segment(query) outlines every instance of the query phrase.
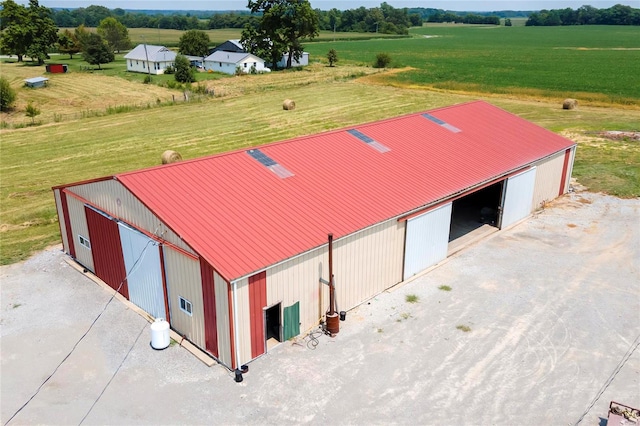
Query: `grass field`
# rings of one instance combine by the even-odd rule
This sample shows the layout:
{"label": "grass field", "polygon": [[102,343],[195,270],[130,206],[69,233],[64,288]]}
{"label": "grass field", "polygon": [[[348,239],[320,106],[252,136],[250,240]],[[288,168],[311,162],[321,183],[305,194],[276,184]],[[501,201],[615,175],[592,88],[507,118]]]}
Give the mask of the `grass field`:
{"label": "grass field", "polygon": [[[551,97],[537,97],[519,94],[448,92],[442,88],[430,91],[429,84],[399,84],[400,70],[381,70],[355,65],[359,61],[342,59],[334,69],[318,64],[299,70],[252,76],[219,78],[200,83],[214,89],[216,96],[194,102],[173,104],[164,101],[182,92],[124,79],[121,64],[111,64],[102,72],[77,72],[82,61],[72,63],[72,73],[51,75],[51,85],[45,89],[25,89],[20,81],[27,76],[42,75],[42,67],[2,63],[2,73],[18,89],[18,105],[13,118],[25,121],[23,108],[30,99],[42,110],[43,125],[0,129],[1,174],[0,185],[0,264],[18,261],[60,239],[51,186],[103,176],[158,164],[163,150],[173,149],[190,158],[241,148],[470,100],[481,98],[531,121],[579,141],[574,174],[591,189],[627,197],[640,196],[640,143],[632,141],[610,141],[591,134],[605,130],[639,130],[640,108],[610,103],[606,108],[582,103],[576,111],[564,111],[556,100],[560,95],[550,89]],[[389,43],[401,47],[419,38],[390,41],[335,42],[340,55],[341,46]],[[82,111],[104,111],[110,106],[143,105],[139,108],[123,108],[116,114],[83,114]],[[282,100],[292,98],[298,106],[295,111],[282,111]],[[2,113],[2,121],[7,122],[12,116]],[[322,50],[335,44],[325,43]],[[64,118],[56,121],[55,113]]]}
{"label": "grass field", "polygon": [[555,98],[574,97],[586,102],[605,104],[640,105],[640,84],[636,83],[640,60],[640,27],[589,26],[571,27],[505,27],[464,25],[428,25],[411,31],[416,37],[406,40],[373,40],[349,42],[329,42],[308,44],[304,47],[314,58],[323,57],[329,49],[335,48],[342,63],[372,64],[377,53],[385,52],[391,55],[393,67],[412,67],[410,71],[397,74],[388,79],[386,83],[407,87],[418,85],[441,90]]}

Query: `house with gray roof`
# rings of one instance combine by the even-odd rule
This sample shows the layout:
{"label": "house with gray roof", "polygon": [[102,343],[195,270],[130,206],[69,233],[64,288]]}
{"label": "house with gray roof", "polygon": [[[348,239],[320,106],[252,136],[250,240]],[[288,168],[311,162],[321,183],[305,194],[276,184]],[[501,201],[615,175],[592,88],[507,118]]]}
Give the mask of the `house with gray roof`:
{"label": "house with gray roof", "polygon": [[236,69],[240,68],[245,73],[250,73],[253,68],[257,73],[270,72],[269,68],[265,67],[265,61],[262,59],[250,53],[238,52],[230,52],[219,50],[206,57],[204,60],[204,70],[221,72],[232,75],[236,73]]}
{"label": "house with gray roof", "polygon": [[156,75],[163,74],[165,69],[169,66],[174,66],[177,54],[163,46],[144,44],[140,44],[124,56],[127,62],[127,71],[154,74]]}

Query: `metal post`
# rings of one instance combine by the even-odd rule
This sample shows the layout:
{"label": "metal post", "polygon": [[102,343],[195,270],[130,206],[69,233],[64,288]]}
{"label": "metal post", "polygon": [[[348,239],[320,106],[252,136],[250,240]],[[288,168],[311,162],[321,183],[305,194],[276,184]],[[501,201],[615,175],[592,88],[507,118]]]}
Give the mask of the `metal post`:
{"label": "metal post", "polygon": [[147,49],[146,42],[143,35],[142,40],[143,38],[143,43],[144,47],[146,60],[148,72],[148,73],[150,77],[150,64],[149,62]]}
{"label": "metal post", "polygon": [[329,312],[329,316],[335,314],[335,300],[334,279],[333,270],[332,247],[333,235],[331,232],[328,236],[329,263],[329,281],[330,279],[329,288]]}
{"label": "metal post", "polygon": [[333,234],[329,233],[328,238],[329,262],[329,303],[330,305],[326,315],[326,331],[332,335],[339,333],[339,315],[336,313],[335,286],[333,270],[333,258],[332,254],[333,250],[332,246],[333,238]]}

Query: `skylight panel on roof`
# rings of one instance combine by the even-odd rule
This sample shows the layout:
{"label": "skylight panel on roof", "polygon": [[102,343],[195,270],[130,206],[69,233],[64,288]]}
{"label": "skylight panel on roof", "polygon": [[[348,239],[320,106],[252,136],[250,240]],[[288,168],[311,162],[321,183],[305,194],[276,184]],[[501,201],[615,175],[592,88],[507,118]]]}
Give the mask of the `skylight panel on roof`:
{"label": "skylight panel on roof", "polygon": [[364,142],[371,147],[376,150],[382,153],[390,151],[391,149],[380,143],[376,141],[370,137],[355,129],[350,129],[346,131],[352,135]]}
{"label": "skylight panel on roof", "polygon": [[253,158],[268,169],[281,178],[285,178],[289,177],[294,176],[294,174],[281,165],[258,149],[252,149],[252,150],[245,151]]}
{"label": "skylight panel on roof", "polygon": [[458,133],[462,131],[461,130],[454,126],[449,124],[444,121],[437,118],[429,114],[425,113],[421,115],[427,119],[441,126],[454,133]]}

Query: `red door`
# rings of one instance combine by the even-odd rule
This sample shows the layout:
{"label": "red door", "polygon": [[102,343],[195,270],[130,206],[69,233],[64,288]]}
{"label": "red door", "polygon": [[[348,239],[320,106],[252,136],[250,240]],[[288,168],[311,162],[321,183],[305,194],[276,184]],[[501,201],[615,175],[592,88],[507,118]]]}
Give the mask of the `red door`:
{"label": "red door", "polygon": [[266,307],[266,271],[265,271],[252,276],[248,278],[249,292],[250,314],[251,338],[251,342],[252,358],[255,358],[265,352],[265,333],[263,308]]}
{"label": "red door", "polygon": [[115,290],[119,289],[119,293],[129,299],[126,277],[126,272],[119,231],[117,222],[98,212],[90,208],[85,206],[85,211],[91,244],[91,248],[94,265],[95,274]]}

